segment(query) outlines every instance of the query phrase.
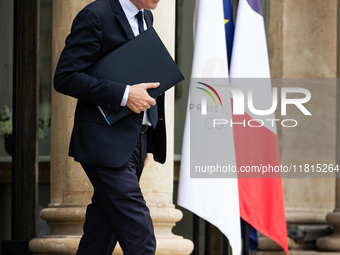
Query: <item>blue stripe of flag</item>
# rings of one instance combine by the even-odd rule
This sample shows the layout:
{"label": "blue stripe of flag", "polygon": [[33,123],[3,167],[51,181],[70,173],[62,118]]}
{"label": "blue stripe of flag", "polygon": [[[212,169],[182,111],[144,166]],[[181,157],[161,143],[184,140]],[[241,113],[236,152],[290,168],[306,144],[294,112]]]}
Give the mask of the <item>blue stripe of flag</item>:
{"label": "blue stripe of flag", "polygon": [[233,44],[234,34],[234,27],[233,12],[231,2],[230,0],[223,0],[224,12],[224,18],[227,22],[225,25],[226,38],[227,46],[227,51],[228,65],[230,69],[231,58]]}

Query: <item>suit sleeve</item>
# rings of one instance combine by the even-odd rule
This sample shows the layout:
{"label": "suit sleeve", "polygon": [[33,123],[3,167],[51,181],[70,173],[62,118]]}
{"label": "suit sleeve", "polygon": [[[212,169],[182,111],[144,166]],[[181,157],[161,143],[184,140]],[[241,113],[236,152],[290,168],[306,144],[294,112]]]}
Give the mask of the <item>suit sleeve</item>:
{"label": "suit sleeve", "polygon": [[79,99],[92,104],[109,108],[118,111],[126,88],[126,84],[116,82],[107,80],[100,80],[86,74],[85,70],[98,60],[101,51],[102,37],[102,29],[99,15],[91,7],[85,7],[76,17],[72,25],[71,32],[67,38],[65,46],[61,54],[56,70],[54,78],[54,88],[59,92]]}

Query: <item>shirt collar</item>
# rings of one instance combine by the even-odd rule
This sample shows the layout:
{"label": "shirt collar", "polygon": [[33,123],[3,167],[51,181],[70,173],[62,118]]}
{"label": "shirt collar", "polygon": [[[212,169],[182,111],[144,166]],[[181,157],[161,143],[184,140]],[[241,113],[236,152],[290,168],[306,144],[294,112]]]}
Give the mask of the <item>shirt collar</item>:
{"label": "shirt collar", "polygon": [[[136,15],[140,10],[129,0],[119,0],[120,3],[122,7],[127,18],[130,19],[136,16]],[[144,15],[144,9],[142,9],[143,13]]]}

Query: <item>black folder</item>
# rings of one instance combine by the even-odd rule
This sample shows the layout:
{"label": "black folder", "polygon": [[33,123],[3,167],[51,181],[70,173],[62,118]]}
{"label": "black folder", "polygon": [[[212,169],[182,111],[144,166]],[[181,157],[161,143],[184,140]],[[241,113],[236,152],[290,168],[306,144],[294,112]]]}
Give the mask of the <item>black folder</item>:
{"label": "black folder", "polygon": [[[151,27],[138,36],[122,45],[99,60],[88,69],[87,74],[99,79],[106,79],[131,85],[147,82],[160,82],[160,86],[154,89],[149,89],[148,92],[151,97],[155,98],[181,81],[185,79],[154,29]],[[113,124],[133,112],[127,107],[121,107],[118,111],[98,107],[109,125]]]}

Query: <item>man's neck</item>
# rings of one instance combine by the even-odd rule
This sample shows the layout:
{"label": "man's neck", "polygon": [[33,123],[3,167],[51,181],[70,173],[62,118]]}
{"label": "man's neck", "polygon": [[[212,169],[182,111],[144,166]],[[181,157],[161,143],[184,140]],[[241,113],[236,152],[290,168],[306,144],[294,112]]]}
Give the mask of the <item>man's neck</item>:
{"label": "man's neck", "polygon": [[128,0],[133,4],[140,10],[143,9],[138,5],[138,1],[134,0]]}

